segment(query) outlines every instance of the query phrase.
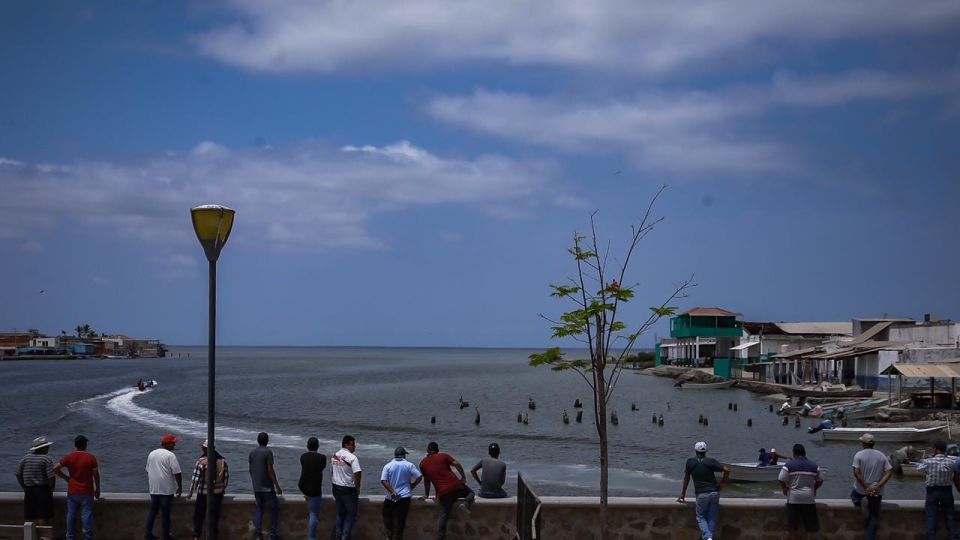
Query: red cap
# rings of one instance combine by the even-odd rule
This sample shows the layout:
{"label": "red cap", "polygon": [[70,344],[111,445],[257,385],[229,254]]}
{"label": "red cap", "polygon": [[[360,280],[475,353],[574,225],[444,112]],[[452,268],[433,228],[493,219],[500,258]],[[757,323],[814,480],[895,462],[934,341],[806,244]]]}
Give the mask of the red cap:
{"label": "red cap", "polygon": [[178,440],[174,435],[170,434],[167,434],[162,437],[161,444],[163,445],[170,444],[174,444],[178,442]]}

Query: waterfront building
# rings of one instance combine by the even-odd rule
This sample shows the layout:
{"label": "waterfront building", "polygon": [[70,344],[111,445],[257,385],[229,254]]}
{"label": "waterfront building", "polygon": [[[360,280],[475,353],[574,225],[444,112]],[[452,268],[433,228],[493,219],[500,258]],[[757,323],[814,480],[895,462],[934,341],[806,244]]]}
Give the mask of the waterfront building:
{"label": "waterfront building", "polygon": [[696,307],[670,318],[670,339],[661,340],[655,347],[655,365],[665,364],[704,367],[714,366],[716,358],[729,359],[732,355],[730,350],[738,344],[743,333],[742,323],[738,319],[740,314],[717,307]]}

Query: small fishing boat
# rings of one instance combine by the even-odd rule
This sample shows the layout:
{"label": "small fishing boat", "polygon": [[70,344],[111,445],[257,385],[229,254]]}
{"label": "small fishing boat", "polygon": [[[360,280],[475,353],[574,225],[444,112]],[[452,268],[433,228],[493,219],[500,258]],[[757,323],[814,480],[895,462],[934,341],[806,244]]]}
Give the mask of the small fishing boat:
{"label": "small fishing boat", "polygon": [[789,387],[783,387],[782,392],[789,397],[806,397],[829,398],[843,398],[872,397],[875,391],[871,389],[834,389],[820,390],[813,388]]}
{"label": "small fishing boat", "polygon": [[762,466],[755,462],[753,463],[726,463],[725,465],[730,469],[729,480],[733,481],[748,482],[776,482],[783,465],[768,465]]}
{"label": "small fishing boat", "polygon": [[862,434],[871,433],[877,442],[916,442],[929,440],[937,436],[948,426],[942,425],[928,428],[903,427],[891,428],[870,428],[866,427],[850,428],[839,427],[830,429],[825,429],[821,431],[824,440],[847,441],[857,441]]}
{"label": "small fishing boat", "polygon": [[731,387],[736,382],[732,380],[724,381],[712,383],[685,383],[674,385],[679,389],[694,389],[698,390],[709,389],[722,389]]}

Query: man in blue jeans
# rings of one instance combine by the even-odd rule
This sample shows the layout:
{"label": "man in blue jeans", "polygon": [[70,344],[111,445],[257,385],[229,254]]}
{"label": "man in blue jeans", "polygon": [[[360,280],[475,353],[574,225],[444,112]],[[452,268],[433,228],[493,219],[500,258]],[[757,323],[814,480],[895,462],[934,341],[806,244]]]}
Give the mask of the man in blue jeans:
{"label": "man in blue jeans", "polygon": [[271,516],[270,539],[275,540],[279,538],[278,532],[279,516],[279,501],[278,497],[282,492],[276,476],[272,451],[267,448],[269,437],[267,433],[259,432],[257,440],[259,446],[249,453],[249,468],[256,504],[256,509],[254,519],[255,535],[258,540],[263,540],[262,525],[264,506],[269,504]]}
{"label": "man in blue jeans", "polygon": [[[84,435],[78,435],[74,440],[76,450],[63,458],[54,468],[54,473],[67,481],[67,521],[66,536],[67,540],[76,540],[76,521],[78,510],[81,520],[84,540],[93,540],[93,509],[94,499],[100,499],[100,476],[96,456],[86,451],[88,440]],[[64,473],[63,468],[68,471],[69,475]]]}
{"label": "man in blue jeans", "polygon": [[925,483],[926,487],[925,508],[928,540],[934,540],[938,529],[939,513],[943,510],[949,540],[960,540],[960,534],[956,526],[954,514],[954,497],[952,491],[955,486],[960,490],[960,476],[957,472],[955,461],[951,458],[945,455],[946,445],[945,441],[937,441],[934,445],[934,456],[926,459],[917,465],[917,471],[925,471],[926,475]]}
{"label": "man in blue jeans", "polygon": [[355,454],[356,448],[356,442],[353,436],[347,435],[342,438],[341,448],[331,457],[331,468],[332,490],[336,505],[335,536],[337,540],[350,540],[352,536],[352,530],[357,517],[359,506],[358,495],[360,491],[362,472],[359,460]]}
{"label": "man in blue jeans", "polygon": [[151,452],[148,456],[146,467],[148,478],[151,502],[146,523],[144,536],[146,540],[157,540],[152,531],[158,510],[162,515],[162,540],[175,540],[170,534],[170,510],[173,498],[181,496],[182,484],[181,468],[173,451],[178,441],[172,434],[163,435],[161,447]]}
{"label": "man in blue jeans", "polygon": [[308,540],[317,540],[316,529],[319,523],[322,495],[322,487],[323,471],[326,466],[326,456],[318,452],[319,440],[315,437],[310,437],[307,442],[307,451],[300,456],[301,473],[298,483],[298,487],[308,502]]}
{"label": "man in blue jeans", "polygon": [[[706,458],[707,448],[706,442],[697,442],[694,446],[696,456],[688,459],[686,463],[681,494],[676,501],[683,504],[691,476],[693,478],[696,497],[696,518],[703,540],[712,540],[717,524],[719,513],[719,493],[728,479],[730,468],[711,458]],[[723,475],[718,484],[715,473],[722,471]]]}

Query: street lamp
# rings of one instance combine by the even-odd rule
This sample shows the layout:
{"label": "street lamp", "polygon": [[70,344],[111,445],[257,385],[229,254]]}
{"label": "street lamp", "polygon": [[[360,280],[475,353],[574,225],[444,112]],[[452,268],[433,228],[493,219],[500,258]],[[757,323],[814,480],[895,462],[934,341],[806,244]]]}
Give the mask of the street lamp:
{"label": "street lamp", "polygon": [[233,225],[235,211],[224,206],[216,205],[201,205],[191,209],[193,227],[209,262],[208,345],[208,393],[207,448],[206,502],[207,539],[213,539],[211,523],[213,490],[217,467],[215,456],[215,351],[216,329],[216,264],[221,250],[227,241]]}

